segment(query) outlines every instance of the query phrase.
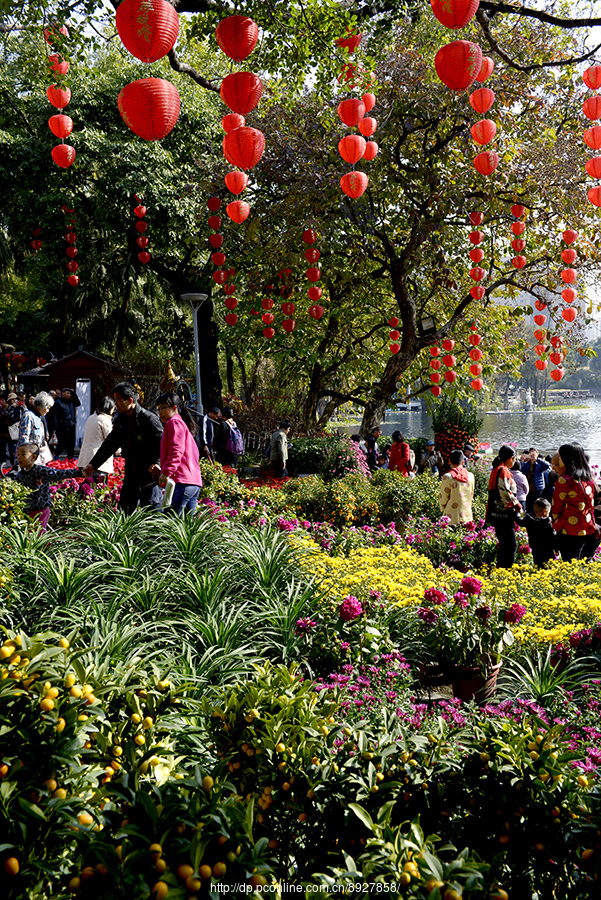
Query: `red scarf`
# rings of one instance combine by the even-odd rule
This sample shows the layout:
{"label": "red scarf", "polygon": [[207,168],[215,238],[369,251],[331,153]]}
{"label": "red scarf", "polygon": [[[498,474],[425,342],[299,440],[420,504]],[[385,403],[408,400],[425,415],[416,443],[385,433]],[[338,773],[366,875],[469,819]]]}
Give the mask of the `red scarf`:
{"label": "red scarf", "polygon": [[468,473],[464,466],[458,466],[449,470],[449,474],[456,480],[463,483],[468,483]]}

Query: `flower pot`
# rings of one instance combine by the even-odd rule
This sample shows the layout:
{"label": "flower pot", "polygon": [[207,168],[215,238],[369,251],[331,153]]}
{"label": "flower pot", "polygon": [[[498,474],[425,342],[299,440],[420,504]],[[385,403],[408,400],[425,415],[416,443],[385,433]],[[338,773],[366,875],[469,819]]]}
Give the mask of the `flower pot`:
{"label": "flower pot", "polygon": [[495,665],[483,671],[481,667],[467,667],[455,666],[452,675],[452,682],[453,696],[463,701],[474,700],[478,702],[484,702],[492,698],[495,694],[498,675],[501,665],[501,661]]}
{"label": "flower pot", "polygon": [[451,679],[453,668],[446,660],[435,659],[427,663],[417,662],[417,667],[418,675],[420,684],[424,687],[431,687],[449,683]]}

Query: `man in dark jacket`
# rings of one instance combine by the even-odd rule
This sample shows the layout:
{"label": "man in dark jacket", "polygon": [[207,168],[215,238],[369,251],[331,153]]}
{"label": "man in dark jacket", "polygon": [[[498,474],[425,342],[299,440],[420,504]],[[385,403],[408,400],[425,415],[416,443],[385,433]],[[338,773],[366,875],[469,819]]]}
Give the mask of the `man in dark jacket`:
{"label": "man in dark jacket", "polygon": [[521,468],[523,473],[528,479],[529,489],[526,501],[526,510],[531,516],[533,513],[533,505],[535,500],[542,496],[545,487],[547,474],[550,469],[550,465],[545,459],[540,457],[536,448],[530,448],[528,452],[528,459],[522,464]]}
{"label": "man in dark jacket", "polygon": [[162,500],[162,492],[156,481],[149,473],[149,468],[153,465],[160,465],[160,446],[163,429],[160,419],[156,415],[141,407],[138,401],[139,396],[132,384],[125,382],[116,386],[113,392],[118,414],[114,421],[113,429],[83,471],[87,477],[120,448],[125,461],[124,478],[118,507],[128,514],[132,513],[138,506],[158,507]]}
{"label": "man in dark jacket", "polygon": [[57,439],[57,458],[64,451],[69,459],[74,457],[76,430],[75,424],[76,416],[75,410],[81,403],[74,390],[65,388],[60,396],[55,399],[53,410],[53,424]]}

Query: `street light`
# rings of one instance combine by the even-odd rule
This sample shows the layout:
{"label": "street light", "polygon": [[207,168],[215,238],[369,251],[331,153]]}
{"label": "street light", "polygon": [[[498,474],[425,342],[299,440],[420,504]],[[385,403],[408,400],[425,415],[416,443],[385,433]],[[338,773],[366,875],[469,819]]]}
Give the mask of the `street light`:
{"label": "street light", "polygon": [[188,293],[180,295],[182,300],[189,303],[192,310],[194,334],[194,351],[196,380],[197,414],[198,420],[204,414],[204,410],[202,400],[200,366],[200,353],[199,342],[198,321],[197,319],[198,311],[204,302],[208,299],[208,295],[203,293]]}

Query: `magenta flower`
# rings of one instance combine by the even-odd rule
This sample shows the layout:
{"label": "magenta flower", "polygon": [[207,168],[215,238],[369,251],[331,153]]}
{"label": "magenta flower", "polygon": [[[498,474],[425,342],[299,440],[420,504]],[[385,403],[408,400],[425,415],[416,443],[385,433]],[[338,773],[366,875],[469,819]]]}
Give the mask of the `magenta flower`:
{"label": "magenta flower", "polygon": [[511,624],[518,624],[524,616],[526,612],[526,607],[518,603],[514,603],[506,610],[504,618],[506,623]]}
{"label": "magenta flower", "polygon": [[476,596],[480,596],[482,589],[482,582],[477,578],[470,576],[465,576],[462,580],[460,586],[461,591]]}
{"label": "magenta flower", "polygon": [[417,615],[425,624],[432,625],[436,623],[439,619],[439,615],[436,610],[430,609],[426,607],[422,607],[417,610]]}
{"label": "magenta flower", "polygon": [[339,616],[345,621],[351,621],[362,615],[363,611],[361,603],[358,598],[352,595],[348,595],[342,602],[339,608]]}
{"label": "magenta flower", "polygon": [[477,608],[474,613],[477,618],[482,621],[483,624],[486,625],[490,619],[492,615],[492,611],[491,607],[486,604],[482,606]]}
{"label": "magenta flower", "polygon": [[427,588],[424,593],[424,599],[425,601],[434,605],[440,605],[448,601],[448,597],[444,592],[434,588]]}
{"label": "magenta flower", "polygon": [[459,590],[453,597],[455,604],[465,610],[469,607],[470,603],[468,594]]}

